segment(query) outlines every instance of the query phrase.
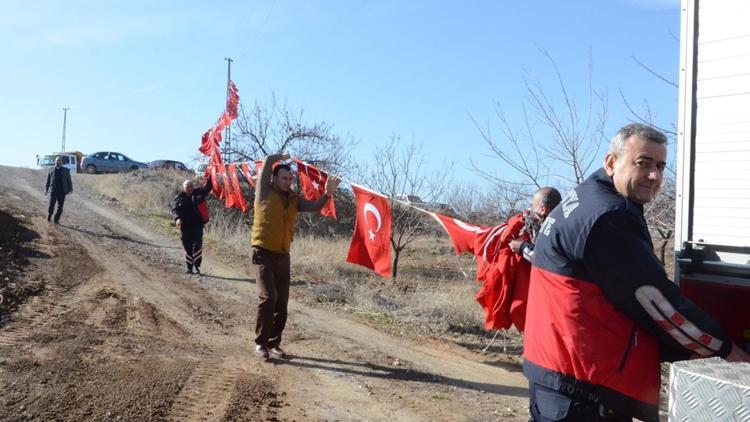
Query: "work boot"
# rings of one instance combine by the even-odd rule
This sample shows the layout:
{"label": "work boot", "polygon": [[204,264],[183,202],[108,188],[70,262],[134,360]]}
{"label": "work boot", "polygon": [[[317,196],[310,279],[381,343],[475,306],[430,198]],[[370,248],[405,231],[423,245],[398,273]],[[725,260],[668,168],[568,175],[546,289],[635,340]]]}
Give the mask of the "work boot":
{"label": "work boot", "polygon": [[193,270],[192,266],[187,266],[187,269],[186,267],[185,273],[190,274],[194,273],[193,272]]}
{"label": "work boot", "polygon": [[267,347],[260,345],[256,345],[255,348],[255,354],[259,357],[263,358],[264,359],[269,359],[269,351]]}
{"label": "work boot", "polygon": [[48,213],[47,221],[50,222],[51,222],[52,217],[52,213],[50,213],[49,215]]}
{"label": "work boot", "polygon": [[195,274],[196,274],[200,275],[201,273],[200,269],[197,265],[194,269]]}

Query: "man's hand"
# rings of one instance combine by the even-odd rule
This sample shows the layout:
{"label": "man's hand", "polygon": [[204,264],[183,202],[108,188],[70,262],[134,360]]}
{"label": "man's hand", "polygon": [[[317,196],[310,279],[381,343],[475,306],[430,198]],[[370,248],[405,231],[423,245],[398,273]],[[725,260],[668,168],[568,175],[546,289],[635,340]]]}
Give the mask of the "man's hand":
{"label": "man's hand", "polygon": [[727,361],[732,362],[750,362],[750,355],[734,343],[730,352],[730,353],[726,358]]}
{"label": "man's hand", "polygon": [[329,175],[326,182],[324,189],[324,193],[329,196],[332,196],[334,191],[337,189],[341,181],[341,177]]}
{"label": "man's hand", "polygon": [[523,240],[519,239],[514,239],[509,242],[509,246],[512,251],[516,253],[521,253],[521,247],[523,243]]}
{"label": "man's hand", "polygon": [[175,222],[175,226],[177,229],[181,229],[182,222],[181,219],[177,219]]}

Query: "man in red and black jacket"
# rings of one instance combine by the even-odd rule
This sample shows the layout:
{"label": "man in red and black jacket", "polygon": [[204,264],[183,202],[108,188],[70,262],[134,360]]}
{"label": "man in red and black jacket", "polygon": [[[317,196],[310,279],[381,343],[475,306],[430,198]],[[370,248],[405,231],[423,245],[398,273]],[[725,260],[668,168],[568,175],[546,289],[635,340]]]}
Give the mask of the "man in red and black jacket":
{"label": "man in red and black jacket", "polygon": [[524,372],[529,380],[531,416],[535,421],[568,421],[629,420],[633,417],[646,421],[658,421],[660,362],[712,356],[719,356],[731,361],[750,361],[750,356],[731,342],[714,320],[680,294],[678,287],[671,282],[654,252],[648,228],[643,215],[643,205],[653,200],[661,185],[667,155],[666,136],[647,125],[631,124],[620,129],[612,141],[602,168],[573,190],[546,219],[537,238],[529,291],[524,348]]}
{"label": "man in red and black jacket", "polygon": [[200,266],[202,262],[202,248],[203,226],[209,221],[209,216],[206,198],[212,189],[211,178],[207,177],[204,187],[195,188],[191,180],[186,180],[183,184],[183,192],[179,193],[173,200],[171,214],[177,228],[181,230],[181,240],[185,251],[186,267],[185,273],[195,273],[200,274]]}

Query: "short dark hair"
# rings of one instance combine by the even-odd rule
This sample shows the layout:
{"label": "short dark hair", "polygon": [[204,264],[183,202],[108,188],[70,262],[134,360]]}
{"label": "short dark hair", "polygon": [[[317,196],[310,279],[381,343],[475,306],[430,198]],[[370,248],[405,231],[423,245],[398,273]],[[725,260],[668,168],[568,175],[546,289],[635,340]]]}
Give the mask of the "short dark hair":
{"label": "short dark hair", "polygon": [[561,201],[561,195],[559,191],[553,187],[542,187],[536,192],[540,194],[540,200],[541,204],[545,206],[550,211],[556,207]]}
{"label": "short dark hair", "polygon": [[289,171],[291,174],[292,170],[291,167],[287,164],[279,164],[273,168],[273,176],[277,176],[279,171],[282,169]]}

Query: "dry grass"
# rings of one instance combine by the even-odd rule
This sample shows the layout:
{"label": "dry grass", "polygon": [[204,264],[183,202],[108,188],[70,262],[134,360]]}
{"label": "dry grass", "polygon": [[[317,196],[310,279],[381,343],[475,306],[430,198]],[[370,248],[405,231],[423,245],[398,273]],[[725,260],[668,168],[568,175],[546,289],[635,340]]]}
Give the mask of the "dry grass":
{"label": "dry grass", "polygon": [[[296,289],[293,294],[299,299],[316,306],[331,307],[349,312],[396,334],[410,336],[428,335],[447,338],[472,349],[480,350],[489,344],[494,333],[483,330],[483,311],[474,298],[479,286],[474,280],[474,262],[470,256],[456,257],[446,236],[425,236],[418,238],[401,255],[397,280],[385,279],[367,269],[346,262],[350,237],[326,237],[304,236],[297,234],[292,245],[292,271],[294,280],[303,282],[304,287]],[[169,213],[171,200],[180,189],[185,177],[184,173],[156,171],[147,171],[125,174],[101,175],[85,177],[85,182],[108,199],[115,199],[154,224],[157,228],[174,236],[174,229]],[[210,200],[211,220],[206,227],[205,242],[207,248],[213,249],[213,255],[232,262],[247,262],[250,248],[249,243],[251,229],[248,214],[226,209],[212,196]],[[511,356],[520,353],[520,335],[513,330],[501,335],[489,350],[501,354],[505,349]]]}
{"label": "dry grass", "polygon": [[125,204],[132,209],[148,212],[163,211],[169,213],[171,200],[180,192],[182,184],[190,175],[183,172],[146,170],[128,173],[88,176],[82,179],[95,190],[109,199],[113,198]]}

